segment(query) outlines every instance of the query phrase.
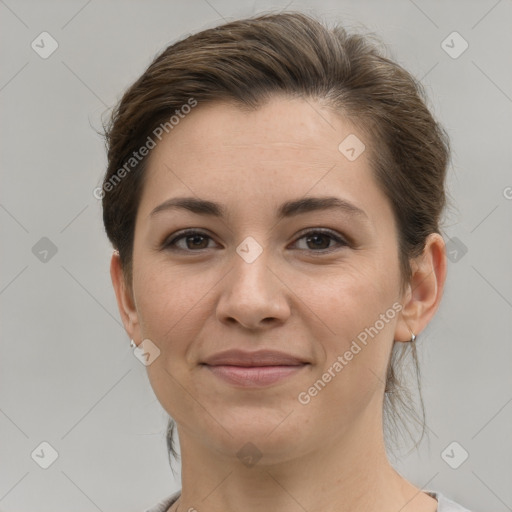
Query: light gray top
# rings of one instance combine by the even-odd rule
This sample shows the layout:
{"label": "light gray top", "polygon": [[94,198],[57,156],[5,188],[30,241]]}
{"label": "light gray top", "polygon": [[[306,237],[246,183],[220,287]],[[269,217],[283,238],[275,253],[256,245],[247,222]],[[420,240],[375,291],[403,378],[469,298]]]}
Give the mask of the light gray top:
{"label": "light gray top", "polygon": [[[427,490],[423,491],[438,501],[438,505],[437,512],[471,512],[459,504],[449,499],[439,492]],[[164,499],[151,508],[145,510],[144,512],[167,512],[168,508],[177,501],[182,491],[178,491]]]}

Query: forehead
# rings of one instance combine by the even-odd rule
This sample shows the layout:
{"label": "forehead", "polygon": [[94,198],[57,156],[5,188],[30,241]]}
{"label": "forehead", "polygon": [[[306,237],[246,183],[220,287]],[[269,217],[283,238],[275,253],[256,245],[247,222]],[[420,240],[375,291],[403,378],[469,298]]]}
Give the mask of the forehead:
{"label": "forehead", "polygon": [[232,102],[215,102],[199,105],[175,124],[150,153],[147,166],[150,173],[156,174],[167,168],[177,172],[185,168],[190,178],[197,172],[205,179],[211,177],[222,178],[221,173],[234,168],[237,177],[250,175],[263,178],[267,171],[278,171],[284,175],[293,173],[295,181],[306,178],[303,173],[312,167],[328,169],[335,165],[345,170],[356,169],[363,172],[368,163],[364,153],[355,161],[349,161],[340,151],[340,143],[350,137],[361,136],[351,124],[313,100],[276,96],[254,110],[243,110]]}
{"label": "forehead", "polygon": [[227,147],[244,147],[248,149],[256,148],[260,151],[268,148],[274,151],[296,149],[311,150],[317,148],[328,151],[335,157],[339,156],[338,145],[344,134],[354,133],[355,129],[347,120],[343,120],[331,110],[324,107],[316,100],[311,99],[293,98],[281,95],[273,97],[255,109],[241,108],[233,102],[212,102],[198,106],[182,119],[170,130],[154,153],[161,153],[165,146],[178,147],[189,150],[200,150],[207,145],[210,151]]}
{"label": "forehead", "polygon": [[[362,206],[386,207],[383,196],[374,181],[370,167],[367,149],[371,143],[354,126],[332,110],[311,99],[275,97],[255,110],[243,110],[233,103],[217,102],[197,106],[167,133],[149,155],[145,185],[140,206],[141,215],[147,215],[158,204],[174,196],[194,196],[243,208],[273,208],[285,201],[308,195],[331,195],[337,191],[346,199]],[[358,153],[354,159],[346,156],[347,142]]]}

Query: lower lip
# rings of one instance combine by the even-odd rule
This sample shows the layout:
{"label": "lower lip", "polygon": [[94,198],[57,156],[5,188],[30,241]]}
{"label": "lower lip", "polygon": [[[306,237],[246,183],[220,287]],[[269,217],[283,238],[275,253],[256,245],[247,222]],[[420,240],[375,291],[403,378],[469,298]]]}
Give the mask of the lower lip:
{"label": "lower lip", "polygon": [[206,365],[207,368],[215,375],[231,384],[247,387],[257,387],[269,385],[285,379],[297,373],[306,366],[305,364],[292,366],[274,366],[246,367],[226,365],[212,366]]}

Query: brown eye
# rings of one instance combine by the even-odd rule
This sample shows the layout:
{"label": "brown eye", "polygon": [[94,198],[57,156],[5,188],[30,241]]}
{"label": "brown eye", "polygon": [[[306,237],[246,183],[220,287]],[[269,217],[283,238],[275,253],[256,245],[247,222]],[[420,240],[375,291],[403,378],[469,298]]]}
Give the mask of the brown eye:
{"label": "brown eye", "polygon": [[333,241],[340,246],[348,246],[349,244],[342,238],[333,232],[332,231],[318,230],[310,231],[304,234],[298,239],[296,243],[301,240],[305,239],[306,247],[298,248],[301,250],[310,250],[314,252],[323,252],[321,251],[329,252],[336,247],[331,245]]}
{"label": "brown eye", "polygon": [[[164,242],[162,248],[173,250],[194,251],[208,248],[208,242],[212,240],[210,236],[200,231],[192,230],[187,230],[175,236],[169,240]],[[183,242],[185,243],[178,244],[178,242]]]}
{"label": "brown eye", "polygon": [[[297,239],[295,244],[302,240],[305,240],[305,247],[299,247],[299,250],[314,252],[318,253],[329,252],[341,247],[349,246],[348,242],[334,232],[327,230],[310,230]],[[209,235],[201,231],[190,229],[181,232],[167,240],[162,245],[162,249],[181,251],[196,252],[210,248],[208,244],[213,240]]]}

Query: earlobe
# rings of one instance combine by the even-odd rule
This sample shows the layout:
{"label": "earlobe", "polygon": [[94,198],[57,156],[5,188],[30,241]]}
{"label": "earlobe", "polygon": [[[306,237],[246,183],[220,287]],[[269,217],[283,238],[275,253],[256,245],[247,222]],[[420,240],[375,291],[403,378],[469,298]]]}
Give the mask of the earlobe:
{"label": "earlobe", "polygon": [[446,277],[446,261],[445,244],[442,236],[436,232],[428,236],[423,254],[411,261],[412,275],[408,290],[404,297],[403,308],[395,330],[395,341],[411,342],[411,334],[417,335],[425,329],[437,310],[441,301]]}
{"label": "earlobe", "polygon": [[111,278],[122,322],[129,337],[135,340],[140,339],[140,328],[137,311],[135,305],[131,288],[126,282],[118,250],[114,252],[111,259],[110,270]]}

